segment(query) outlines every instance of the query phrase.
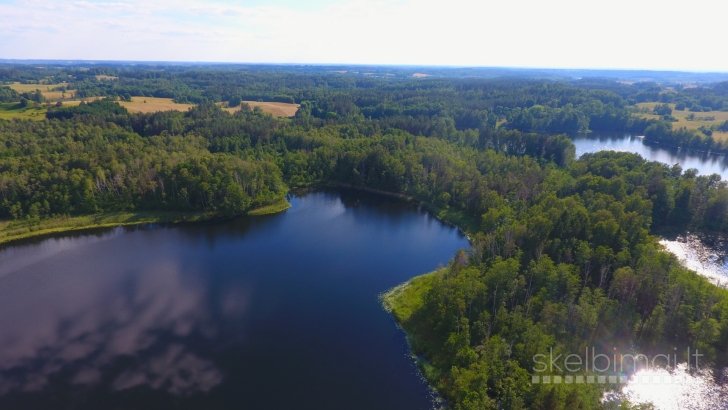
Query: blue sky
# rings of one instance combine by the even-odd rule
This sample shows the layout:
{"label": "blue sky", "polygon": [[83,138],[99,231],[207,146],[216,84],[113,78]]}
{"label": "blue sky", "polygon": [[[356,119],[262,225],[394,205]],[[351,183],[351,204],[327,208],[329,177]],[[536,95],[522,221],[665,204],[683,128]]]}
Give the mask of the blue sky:
{"label": "blue sky", "polygon": [[69,1],[47,0],[0,0],[0,58],[242,62],[349,64],[389,64],[528,67],[664,69],[700,71],[728,71],[728,61],[723,50],[725,36],[719,2],[701,0],[679,7],[662,0],[509,0],[491,1],[452,0],[442,1],[412,0],[238,0],[87,0]]}

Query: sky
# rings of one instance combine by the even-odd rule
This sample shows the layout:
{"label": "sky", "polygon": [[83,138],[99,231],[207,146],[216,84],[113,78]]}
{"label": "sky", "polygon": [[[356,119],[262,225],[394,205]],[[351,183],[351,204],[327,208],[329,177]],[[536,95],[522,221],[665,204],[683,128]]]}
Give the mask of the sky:
{"label": "sky", "polygon": [[728,58],[724,51],[726,34],[722,20],[728,7],[720,1],[695,0],[686,4],[661,0],[445,0],[441,1],[413,0],[91,0],[70,1],[49,0],[0,0],[0,59],[114,60],[265,63],[409,65],[565,68],[640,69],[728,72]]}

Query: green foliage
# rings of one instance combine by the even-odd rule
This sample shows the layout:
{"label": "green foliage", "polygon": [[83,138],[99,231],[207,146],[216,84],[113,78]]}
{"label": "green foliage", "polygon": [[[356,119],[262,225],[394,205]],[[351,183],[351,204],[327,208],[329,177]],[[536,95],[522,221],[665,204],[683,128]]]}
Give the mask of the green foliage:
{"label": "green foliage", "polygon": [[726,345],[728,293],[680,266],[675,257],[661,251],[656,239],[648,235],[649,226],[677,223],[725,227],[728,204],[728,190],[718,177],[696,177],[695,172],[645,161],[635,154],[604,152],[584,156],[564,170],[552,169],[534,187],[541,194],[514,202],[513,191],[506,191],[507,201],[499,194],[488,194],[481,200],[486,208],[469,254],[458,254],[449,266],[385,297],[397,319],[413,339],[413,348],[428,359],[428,370],[442,393],[456,408],[601,408],[601,390],[594,385],[534,385],[526,381],[534,366],[534,355],[548,353],[551,347],[558,353],[582,352],[595,344],[635,348],[647,352],[687,345],[706,353],[709,360],[717,360]]}
{"label": "green foliage", "polygon": [[[574,158],[575,147],[563,133],[595,129],[644,131],[647,140],[715,150],[723,145],[685,129],[673,130],[670,122],[637,120],[623,102],[678,98],[652,83],[630,86],[604,81],[563,82],[515,79],[473,79],[391,80],[321,74],[219,70],[154,71],[150,70],[108,71],[97,68],[77,71],[71,87],[78,97],[96,95],[113,97],[75,107],[51,107],[44,122],[17,121],[0,123],[0,216],[14,226],[46,227],[63,215],[90,215],[102,212],[150,210],[231,216],[282,209],[288,185],[344,184],[408,196],[470,231],[473,249],[459,252],[447,267],[395,290],[384,301],[411,337],[413,348],[424,356],[423,372],[455,409],[588,409],[600,407],[602,392],[599,384],[537,385],[530,382],[534,356],[554,348],[557,353],[581,351],[601,340],[622,347],[696,346],[716,360],[728,344],[728,305],[726,292],[681,267],[675,258],[662,251],[649,229],[670,226],[728,230],[728,189],[718,175],[702,176],[626,153],[602,152]],[[191,111],[132,114],[110,99],[126,95],[166,97],[199,103]],[[245,106],[233,115],[213,103],[227,101],[233,106],[240,100],[301,101],[301,108],[294,119],[277,119]],[[724,100],[702,89],[680,91],[679,98],[714,107]],[[119,75],[119,81],[96,81],[99,74]]]}
{"label": "green foliage", "polygon": [[67,106],[55,107],[49,110],[46,114],[47,119],[69,119],[75,116],[88,116],[101,117],[102,120],[107,120],[114,116],[124,116],[128,115],[128,111],[123,107],[115,103],[111,100],[99,100],[87,103],[83,102],[76,106]]}
{"label": "green foliage", "polygon": [[242,101],[242,100],[240,96],[233,96],[229,101],[229,107],[236,107],[241,105]]}
{"label": "green foliage", "polygon": [[669,104],[659,104],[654,107],[653,112],[658,115],[663,116],[671,116],[673,111]]}
{"label": "green foliage", "polygon": [[[644,132],[646,141],[654,142],[671,146],[693,149],[704,151],[710,151],[714,153],[723,153],[728,152],[728,140],[719,140],[712,137],[712,129],[705,127],[701,127],[700,132],[697,130],[689,130],[684,127],[679,129],[673,130],[670,122],[660,121],[649,126]],[[715,128],[719,130],[725,129],[724,124]]]}
{"label": "green foliage", "polygon": [[58,214],[78,214],[139,209],[216,212],[226,215],[237,215],[255,207],[278,201],[287,192],[278,168],[273,162],[243,158],[223,153],[212,154],[206,148],[208,141],[201,137],[189,136],[161,136],[141,137],[110,122],[100,126],[84,124],[91,116],[97,123],[103,115],[122,116],[125,123],[130,121],[124,109],[113,103],[98,102],[71,111],[77,120],[71,121],[51,121],[43,123],[17,122],[0,124],[0,217],[19,218],[23,215],[35,220]]}
{"label": "green foliage", "polygon": [[20,100],[20,95],[14,90],[7,86],[0,86],[0,102],[16,102]]}

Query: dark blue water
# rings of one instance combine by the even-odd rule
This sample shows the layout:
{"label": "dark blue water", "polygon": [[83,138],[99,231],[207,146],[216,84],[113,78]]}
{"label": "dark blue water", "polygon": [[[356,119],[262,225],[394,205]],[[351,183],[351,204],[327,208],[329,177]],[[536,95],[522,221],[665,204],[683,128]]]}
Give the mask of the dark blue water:
{"label": "dark blue water", "polygon": [[658,161],[670,165],[678,164],[685,170],[692,168],[698,169],[700,175],[720,174],[724,180],[728,178],[728,158],[723,155],[717,155],[691,150],[680,149],[663,145],[645,142],[634,134],[615,132],[594,132],[587,134],[580,134],[571,137],[576,147],[576,158],[586,153],[596,152],[604,150],[611,150],[621,152],[631,152],[639,154],[644,158],[651,161]]}
{"label": "dark blue water", "polygon": [[0,250],[0,409],[167,409],[431,409],[431,395],[408,355],[404,336],[378,302],[378,294],[414,276],[432,270],[452,257],[457,249],[469,246],[464,236],[413,206],[393,199],[347,191],[312,193],[292,198],[292,208],[282,214],[216,223],[113,229],[26,242]]}

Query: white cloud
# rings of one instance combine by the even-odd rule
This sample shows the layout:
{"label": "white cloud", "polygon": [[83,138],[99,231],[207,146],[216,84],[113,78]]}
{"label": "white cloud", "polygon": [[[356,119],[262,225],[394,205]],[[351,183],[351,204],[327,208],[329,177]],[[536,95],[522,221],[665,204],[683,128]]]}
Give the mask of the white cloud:
{"label": "white cloud", "polygon": [[[112,2],[33,0],[0,5],[0,34],[5,39],[0,46],[0,58],[33,58],[314,63],[426,64],[449,65],[683,69],[728,71],[728,59],[723,58],[719,49],[722,36],[720,12],[701,14],[699,25],[691,26],[685,17],[685,11],[662,1],[650,0],[579,1],[493,0],[482,1],[344,0],[316,11],[275,6],[246,6],[240,2],[208,2],[196,0],[161,1],[121,0]],[[703,0],[690,5],[691,10],[711,10],[715,5]]]}

